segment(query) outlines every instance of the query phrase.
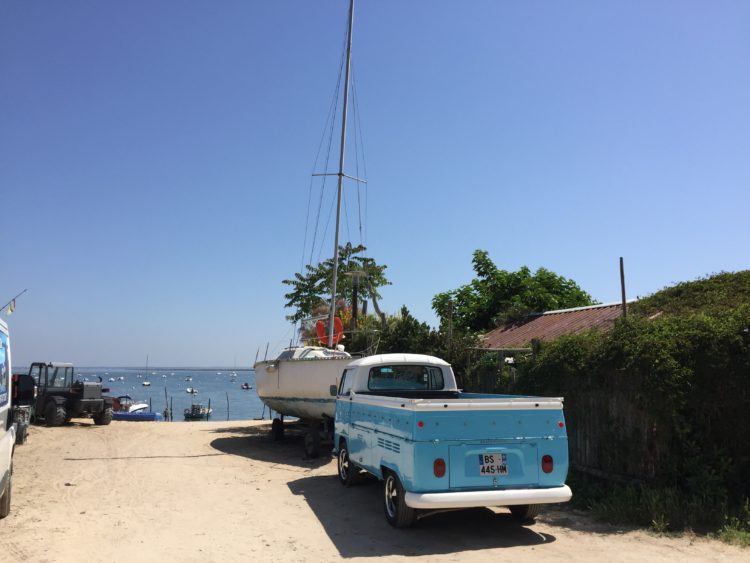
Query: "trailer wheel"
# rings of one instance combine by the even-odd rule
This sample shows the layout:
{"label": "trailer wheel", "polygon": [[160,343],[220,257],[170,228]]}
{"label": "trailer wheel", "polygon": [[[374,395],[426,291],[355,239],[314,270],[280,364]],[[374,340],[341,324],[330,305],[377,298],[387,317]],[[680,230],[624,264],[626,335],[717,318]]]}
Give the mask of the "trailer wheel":
{"label": "trailer wheel", "polygon": [[11,464],[7,482],[0,501],[0,519],[7,517],[10,512],[11,504],[12,482],[12,464]]}
{"label": "trailer wheel", "polygon": [[282,441],[284,438],[284,426],[282,420],[279,418],[274,418],[272,423],[271,434],[274,441]]}
{"label": "trailer wheel", "polygon": [[339,481],[346,487],[350,487],[358,481],[359,468],[355,464],[351,462],[348,451],[348,447],[346,441],[342,439],[339,448],[338,459],[337,464]]}
{"label": "trailer wheel", "polygon": [[304,448],[306,457],[313,459],[319,457],[321,448],[321,439],[319,431],[313,426],[311,426],[306,433],[304,437]]}
{"label": "trailer wheel", "polygon": [[99,413],[93,417],[96,425],[108,425],[112,422],[113,412],[111,408],[106,408],[100,413]]}
{"label": "trailer wheel", "polygon": [[386,518],[389,524],[397,528],[403,528],[410,527],[414,522],[416,518],[416,510],[406,505],[405,500],[405,491],[403,487],[395,473],[389,471],[385,476],[383,488],[384,507]]}
{"label": "trailer wheel", "polygon": [[59,406],[53,401],[49,401],[45,409],[45,422],[48,427],[57,426],[61,426],[65,423],[67,415],[66,414],[66,410],[63,406]]}
{"label": "trailer wheel", "polygon": [[539,503],[534,505],[517,505],[508,507],[514,518],[520,521],[527,521],[534,520],[534,518],[540,514],[542,507]]}

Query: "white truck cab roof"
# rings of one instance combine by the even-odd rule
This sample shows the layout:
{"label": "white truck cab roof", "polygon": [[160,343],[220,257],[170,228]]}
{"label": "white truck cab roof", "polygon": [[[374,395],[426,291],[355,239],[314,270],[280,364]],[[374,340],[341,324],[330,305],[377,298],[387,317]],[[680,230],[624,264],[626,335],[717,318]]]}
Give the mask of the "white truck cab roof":
{"label": "white truck cab roof", "polygon": [[346,368],[363,367],[384,364],[419,364],[445,366],[450,366],[450,364],[439,358],[427,355],[404,353],[392,353],[390,354],[384,354],[369,356],[355,360],[348,364]]}

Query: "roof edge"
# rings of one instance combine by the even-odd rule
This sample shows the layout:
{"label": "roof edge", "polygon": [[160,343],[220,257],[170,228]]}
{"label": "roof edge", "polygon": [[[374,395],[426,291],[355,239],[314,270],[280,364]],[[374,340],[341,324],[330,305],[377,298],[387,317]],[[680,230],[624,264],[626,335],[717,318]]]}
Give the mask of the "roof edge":
{"label": "roof edge", "polygon": [[[578,311],[617,306],[622,306],[622,301],[604,304],[599,304],[588,306],[579,307],[564,309],[554,310],[550,311],[546,311],[542,313],[536,313],[539,315],[548,315],[562,313],[574,312]],[[626,300],[626,304],[633,303],[639,301],[637,299]]]}

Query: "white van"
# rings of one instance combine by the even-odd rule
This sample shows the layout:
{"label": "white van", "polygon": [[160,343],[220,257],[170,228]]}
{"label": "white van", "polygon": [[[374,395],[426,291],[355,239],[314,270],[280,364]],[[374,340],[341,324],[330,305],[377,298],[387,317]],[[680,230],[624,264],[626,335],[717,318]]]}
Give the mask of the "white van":
{"label": "white van", "polygon": [[0,518],[4,518],[10,513],[11,499],[12,459],[15,443],[15,427],[13,420],[11,406],[11,387],[12,383],[10,342],[7,324],[0,318]]}

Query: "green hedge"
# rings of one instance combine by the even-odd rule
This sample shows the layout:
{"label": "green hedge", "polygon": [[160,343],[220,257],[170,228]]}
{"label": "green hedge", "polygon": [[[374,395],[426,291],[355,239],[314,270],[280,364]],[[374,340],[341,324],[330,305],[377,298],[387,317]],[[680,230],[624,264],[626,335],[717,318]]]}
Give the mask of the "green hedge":
{"label": "green hedge", "polygon": [[520,366],[520,376],[510,390],[515,392],[564,396],[572,462],[579,467],[640,484],[627,495],[640,495],[642,505],[653,505],[669,527],[718,527],[731,514],[741,510],[745,499],[750,496],[750,307],[747,303],[727,309],[714,304],[711,315],[681,306],[680,316],[662,315],[652,318],[636,314],[617,322],[611,333],[594,332],[561,338],[542,347],[537,357]]}

